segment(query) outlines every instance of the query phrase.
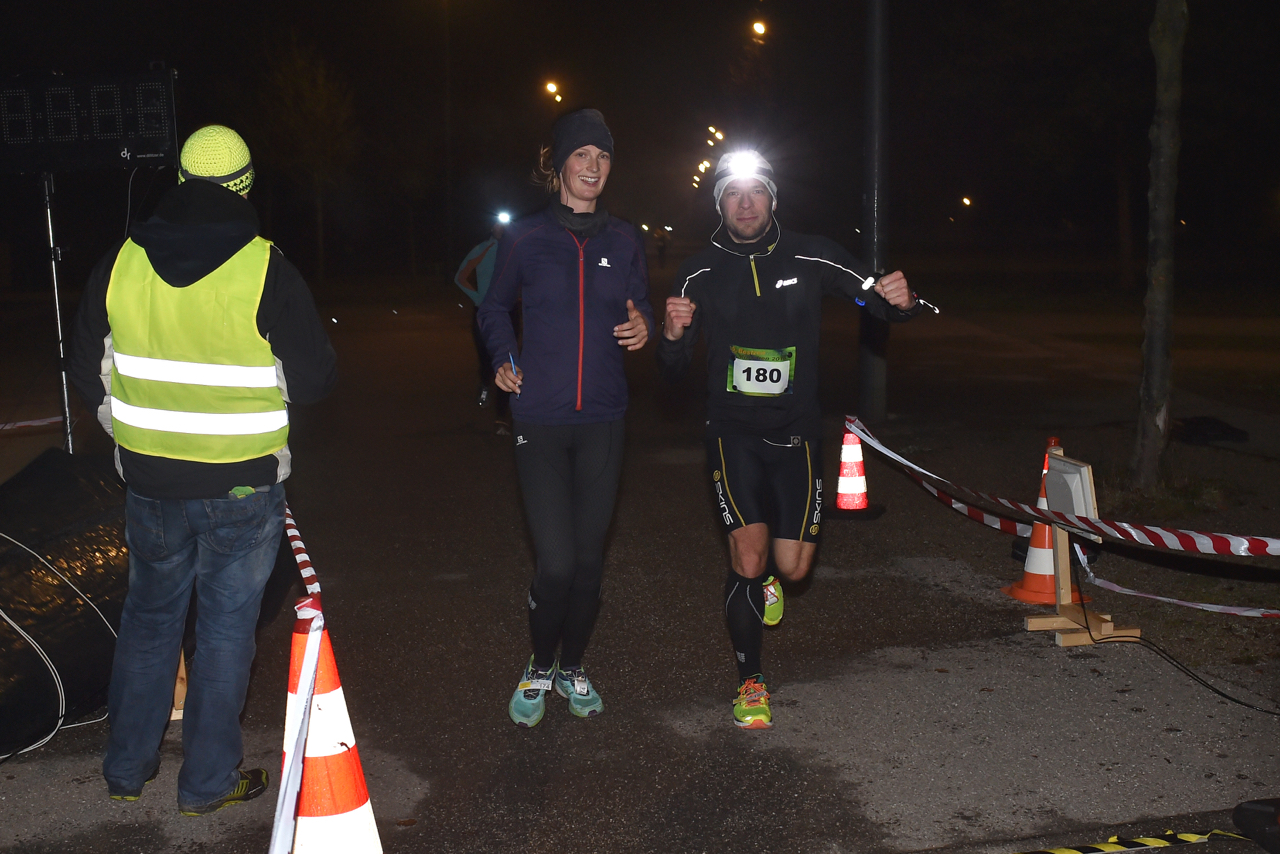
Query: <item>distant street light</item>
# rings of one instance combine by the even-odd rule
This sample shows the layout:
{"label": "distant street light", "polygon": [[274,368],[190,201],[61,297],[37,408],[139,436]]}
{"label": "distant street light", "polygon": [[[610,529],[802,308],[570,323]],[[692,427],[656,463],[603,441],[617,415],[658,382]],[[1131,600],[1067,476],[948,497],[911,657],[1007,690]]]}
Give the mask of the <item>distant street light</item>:
{"label": "distant street light", "polygon": [[752,27],[754,32],[759,35],[764,35],[766,31],[766,25],[762,22],[755,22]]}
{"label": "distant street light", "polygon": [[708,126],[708,132],[715,134],[716,132],[716,128],[712,126]]}
{"label": "distant street light", "polygon": [[972,205],[971,204],[971,200],[967,197],[963,197],[962,200],[963,205],[968,206]]}
{"label": "distant street light", "polygon": [[556,83],[552,82],[548,82],[545,87],[547,92],[553,95],[556,102],[562,102],[562,96],[558,92],[558,87]]}

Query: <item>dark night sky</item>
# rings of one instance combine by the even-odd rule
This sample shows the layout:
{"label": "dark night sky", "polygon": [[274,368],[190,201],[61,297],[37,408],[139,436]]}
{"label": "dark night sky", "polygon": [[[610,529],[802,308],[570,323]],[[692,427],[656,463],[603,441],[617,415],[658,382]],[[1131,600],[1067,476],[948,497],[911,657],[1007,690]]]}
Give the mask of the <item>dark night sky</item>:
{"label": "dark night sky", "polygon": [[[258,102],[268,71],[295,41],[314,50],[354,95],[358,154],[328,198],[334,269],[403,270],[412,239],[422,260],[452,260],[483,234],[489,214],[503,207],[527,214],[544,202],[527,177],[558,109],[541,88],[551,78],[562,86],[568,107],[596,106],[606,114],[617,143],[616,167],[604,200],[611,210],[636,222],[671,223],[682,234],[702,235],[712,215],[709,190],[694,191],[690,179],[700,158],[716,159],[704,142],[709,123],[762,148],[779,174],[781,218],[789,226],[852,241],[861,216],[866,3],[785,3],[780,0],[713,0],[697,3],[452,2],[446,16],[443,0],[367,0],[358,4],[285,0],[167,3],[93,4],[56,2],[25,3],[0,34],[0,74],[55,69],[71,74],[129,73],[161,59],[177,70],[180,135],[213,120],[250,130],[270,121]],[[1154,103],[1152,62],[1146,36],[1155,2],[934,2],[894,0],[889,7],[888,178],[889,244],[903,251],[1025,250],[1052,245],[1105,251],[1115,243],[1118,174],[1128,174],[1139,252],[1145,239],[1146,133]],[[1249,254],[1280,243],[1280,112],[1274,47],[1280,27],[1280,2],[1191,2],[1186,58],[1179,214],[1189,221],[1181,242],[1190,251]],[[124,227],[126,173],[62,175],[58,212],[75,271],[92,261]],[[287,179],[278,161],[246,130],[259,170],[258,202],[270,235],[306,259],[313,237],[309,191]],[[10,244],[17,280],[27,276],[22,260],[40,215],[34,177],[0,177],[0,241]],[[446,250],[445,67],[450,69],[453,246]],[[148,209],[173,173],[134,178],[134,213]],[[758,18],[770,26],[763,46],[751,46],[749,25]]]}

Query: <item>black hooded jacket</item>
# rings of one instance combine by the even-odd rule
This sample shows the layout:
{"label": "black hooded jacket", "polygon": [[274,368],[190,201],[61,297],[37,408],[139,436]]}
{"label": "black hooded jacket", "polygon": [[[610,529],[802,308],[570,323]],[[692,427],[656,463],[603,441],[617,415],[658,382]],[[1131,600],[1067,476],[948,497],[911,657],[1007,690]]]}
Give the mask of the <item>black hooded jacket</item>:
{"label": "black hooded jacket", "polygon": [[[762,435],[814,434],[821,428],[818,395],[818,353],[822,296],[831,295],[853,301],[885,321],[904,322],[922,311],[920,304],[908,310],[896,309],[873,291],[862,289],[865,278],[873,275],[870,267],[827,238],[780,230],[775,220],[766,234],[753,244],[735,244],[717,232],[710,245],[684,262],[676,274],[672,295],[691,298],[696,307],[691,323],[681,338],[672,342],[659,332],[656,357],[663,376],[675,383],[687,372],[699,334],[706,336],[708,365],[708,425],[711,430]],[[776,370],[784,390],[779,394],[753,395],[736,374],[748,363],[739,359],[774,359],[779,361],[752,361],[755,370]]]}
{"label": "black hooded jacket", "polygon": [[[258,235],[259,221],[253,206],[241,195],[208,181],[192,180],[169,190],[149,220],[132,225],[129,237],[144,250],[157,274],[172,287],[187,287],[210,274]],[[256,320],[259,330],[283,368],[286,401],[292,404],[310,404],[325,397],[336,382],[336,356],[321,322],[311,294],[298,270],[273,246]],[[237,463],[211,464],[146,455],[118,447],[118,470],[135,493],[154,498],[215,498],[238,486],[264,486],[287,478],[290,465],[287,451]],[[86,285],[75,322],[68,365],[69,378],[105,427],[110,429],[109,387],[112,355],[106,297],[112,271],[124,240],[99,260]]]}

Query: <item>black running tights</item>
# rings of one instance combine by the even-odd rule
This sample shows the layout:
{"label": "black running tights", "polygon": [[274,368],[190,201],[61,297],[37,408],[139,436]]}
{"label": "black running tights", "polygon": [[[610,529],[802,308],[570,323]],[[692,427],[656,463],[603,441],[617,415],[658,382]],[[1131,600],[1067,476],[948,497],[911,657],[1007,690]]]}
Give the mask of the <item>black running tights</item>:
{"label": "black running tights", "polygon": [[535,666],[546,669],[555,662],[557,645],[561,667],[579,666],[593,628],[599,605],[606,533],[612,517],[621,472],[624,424],[621,419],[612,422],[580,425],[543,426],[514,422],[516,462],[527,520],[535,548],[536,570],[529,594],[529,619]]}

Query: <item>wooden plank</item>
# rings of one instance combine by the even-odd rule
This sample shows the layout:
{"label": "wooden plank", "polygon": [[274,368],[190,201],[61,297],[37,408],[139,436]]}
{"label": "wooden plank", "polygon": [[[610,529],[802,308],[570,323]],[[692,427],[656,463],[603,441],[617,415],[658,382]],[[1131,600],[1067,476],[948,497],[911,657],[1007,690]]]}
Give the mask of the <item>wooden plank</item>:
{"label": "wooden plank", "polygon": [[[1078,628],[1071,631],[1059,631],[1056,635],[1057,646],[1066,647],[1090,645],[1095,644],[1094,637],[1100,640],[1104,638],[1095,634],[1092,638],[1086,629]],[[1105,638],[1107,642],[1123,641],[1128,642],[1136,642],[1140,637],[1140,629],[1136,627],[1115,627],[1110,635]]]}
{"label": "wooden plank", "polygon": [[1077,627],[1090,629],[1096,637],[1110,636],[1114,631],[1114,626],[1109,615],[1103,615],[1088,610],[1081,605],[1070,604],[1064,605],[1059,604],[1058,609],[1059,615],[1070,619]]}
{"label": "wooden plank", "polygon": [[[1082,628],[1082,624],[1066,616],[1055,614],[1030,616],[1024,618],[1024,628],[1029,631],[1062,630],[1068,630]],[[1111,619],[1109,614],[1098,614],[1094,615],[1106,621]]]}
{"label": "wooden plank", "polygon": [[188,683],[184,654],[180,651],[179,662],[175,684],[173,704],[171,712],[170,720],[181,720],[183,716]]}

